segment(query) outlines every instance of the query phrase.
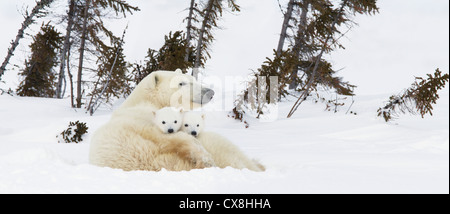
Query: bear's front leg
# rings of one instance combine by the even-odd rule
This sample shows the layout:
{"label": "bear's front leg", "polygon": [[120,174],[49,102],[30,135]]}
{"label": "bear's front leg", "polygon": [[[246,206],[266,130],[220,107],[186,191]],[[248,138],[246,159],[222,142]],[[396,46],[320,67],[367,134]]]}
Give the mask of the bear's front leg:
{"label": "bear's front leg", "polygon": [[182,132],[178,132],[174,134],[167,135],[167,141],[160,145],[161,152],[166,153],[175,154],[179,156],[179,157],[192,163],[194,167],[198,169],[210,167],[214,167],[215,165],[214,161],[211,154],[205,150],[203,146],[199,142],[196,138],[192,137],[192,136]]}

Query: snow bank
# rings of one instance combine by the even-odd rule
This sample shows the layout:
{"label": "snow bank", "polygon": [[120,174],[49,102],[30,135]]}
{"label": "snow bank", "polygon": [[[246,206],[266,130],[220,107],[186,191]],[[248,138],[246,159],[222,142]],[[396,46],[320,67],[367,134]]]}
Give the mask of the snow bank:
{"label": "snow bank", "polygon": [[[345,110],[335,113],[324,111],[324,105],[305,102],[299,111],[290,119],[284,119],[293,102],[281,103],[279,107],[280,118],[273,122],[261,122],[250,120],[250,126],[247,130],[243,124],[228,118],[226,111],[207,111],[207,129],[225,135],[251,157],[258,159],[267,167],[267,171],[260,173],[244,170],[214,168],[184,172],[151,172],[143,171],[125,172],[121,170],[93,166],[88,163],[89,143],[90,134],[109,119],[110,111],[102,110],[92,117],[79,110],[78,112],[68,107],[68,100],[12,97],[8,95],[0,96],[0,117],[3,121],[0,125],[0,193],[449,193],[449,146],[448,91],[441,95],[441,99],[435,109],[435,116],[422,119],[418,116],[405,115],[393,123],[386,123],[380,118],[376,118],[376,109],[382,105],[387,96],[370,96],[357,98],[352,108],[358,115],[345,114]],[[57,143],[56,135],[67,127],[68,123],[77,120],[86,122],[89,129],[84,141],[78,144]]]}

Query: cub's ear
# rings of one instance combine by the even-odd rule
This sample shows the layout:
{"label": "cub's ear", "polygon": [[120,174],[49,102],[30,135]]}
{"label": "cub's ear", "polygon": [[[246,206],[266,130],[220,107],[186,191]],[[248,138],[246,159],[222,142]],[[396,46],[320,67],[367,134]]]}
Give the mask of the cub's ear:
{"label": "cub's ear", "polygon": [[204,121],[205,118],[205,114],[202,114],[201,117]]}
{"label": "cub's ear", "polygon": [[147,78],[149,78],[149,85],[148,85],[150,89],[155,89],[157,85],[158,81],[158,77],[156,73],[154,72],[150,74]]}
{"label": "cub's ear", "polygon": [[182,70],[181,69],[177,69],[176,68],[175,73],[182,74]]}
{"label": "cub's ear", "polygon": [[156,112],[154,111],[152,111],[153,116],[156,116]]}
{"label": "cub's ear", "polygon": [[179,111],[180,113],[184,113],[185,112],[183,108],[180,108]]}

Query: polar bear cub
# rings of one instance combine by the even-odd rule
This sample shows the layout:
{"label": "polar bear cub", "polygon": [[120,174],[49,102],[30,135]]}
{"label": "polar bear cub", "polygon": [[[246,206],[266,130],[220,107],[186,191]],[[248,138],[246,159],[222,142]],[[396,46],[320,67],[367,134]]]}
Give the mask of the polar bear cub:
{"label": "polar bear cub", "polygon": [[179,131],[181,127],[183,118],[183,110],[181,109],[178,110],[172,107],[166,107],[159,110],[153,112],[154,120],[153,119],[154,125],[156,125],[163,133],[168,134],[175,133]]}
{"label": "polar bear cub", "polygon": [[191,112],[185,112],[183,116],[183,122],[180,130],[195,137],[198,137],[201,132],[203,132],[203,131],[205,124],[204,119],[205,121],[205,115],[198,112],[189,111]]}

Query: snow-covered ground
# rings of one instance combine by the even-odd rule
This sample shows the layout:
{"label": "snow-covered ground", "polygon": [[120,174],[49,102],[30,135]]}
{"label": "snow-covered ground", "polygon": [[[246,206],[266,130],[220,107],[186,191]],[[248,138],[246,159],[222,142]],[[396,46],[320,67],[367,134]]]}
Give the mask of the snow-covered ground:
{"label": "snow-covered ground", "polygon": [[[307,101],[292,119],[284,119],[293,102],[282,102],[279,107],[279,119],[273,122],[261,122],[250,120],[250,126],[247,130],[243,124],[228,118],[226,111],[207,111],[207,129],[224,135],[241,148],[246,154],[259,160],[268,168],[265,172],[255,172],[244,170],[211,168],[186,172],[171,172],[167,171],[155,172],[142,171],[126,172],[116,169],[96,167],[88,163],[90,135],[109,119],[111,111],[101,110],[91,117],[81,111],[77,112],[69,107],[68,100],[14,97],[7,95],[0,96],[0,193],[449,193],[449,95],[447,89],[436,107],[434,116],[423,119],[418,116],[404,116],[392,123],[386,123],[380,118],[376,118],[376,109],[387,99],[387,95],[357,97],[354,104],[350,109],[358,114],[345,114],[347,106],[337,113],[324,111],[324,105]],[[67,127],[68,122],[78,120],[86,122],[90,129],[84,141],[78,144],[57,143],[56,135]]]}
{"label": "snow-covered ground", "polygon": [[[293,103],[294,97],[280,104],[277,120],[268,123],[249,119],[250,126],[247,130],[244,125],[227,117],[233,98],[216,96],[216,101],[207,107],[207,129],[225,135],[249,156],[257,159],[266,166],[267,171],[259,173],[243,170],[214,168],[184,172],[125,172],[121,170],[96,167],[88,163],[90,135],[110,118],[112,110],[101,109],[92,117],[81,110],[77,111],[69,107],[69,100],[13,97],[8,95],[0,95],[0,193],[445,193],[449,194],[449,87],[440,93],[441,98],[435,107],[434,116],[425,117],[405,115],[389,124],[376,117],[376,110],[383,105],[390,95],[398,93],[414,81],[414,76],[424,76],[438,67],[445,73],[449,73],[449,13],[448,0],[423,1],[379,0],[380,14],[368,17],[362,15],[355,20],[360,24],[349,32],[343,42],[347,49],[338,51],[329,57],[337,69],[346,68],[339,74],[357,86],[355,102],[351,108],[357,115],[345,114],[350,105],[350,99],[338,113],[324,112],[324,104],[316,104],[311,101],[305,102],[293,118],[285,119]],[[226,13],[222,23],[223,29],[215,32],[216,40],[212,48],[212,59],[208,61],[206,74],[218,77],[219,82],[225,84],[227,76],[245,75],[258,68],[276,45],[282,21],[282,16],[276,0],[244,0],[238,2],[242,7],[242,14],[235,16]],[[126,36],[125,53],[129,61],[135,62],[143,59],[148,48],[158,49],[163,42],[164,35],[171,31],[183,29],[185,25],[181,20],[188,14],[183,10],[188,6],[185,0],[162,1],[151,0],[136,3],[143,10],[125,20],[113,20],[115,32],[119,35],[129,21],[129,29]],[[4,58],[10,40],[14,38],[23,18],[17,11],[24,5],[34,5],[35,0],[19,0],[15,1],[0,1],[0,20],[3,31],[0,37],[0,59]],[[57,144],[56,135],[68,127],[69,121],[85,121],[89,128],[84,142],[77,144]],[[17,88],[19,80],[16,76],[20,69],[10,66],[0,82],[0,89]],[[31,40],[26,36],[22,41],[11,62],[20,66],[29,54],[27,47]],[[35,34],[41,23],[37,23],[28,33]]]}

